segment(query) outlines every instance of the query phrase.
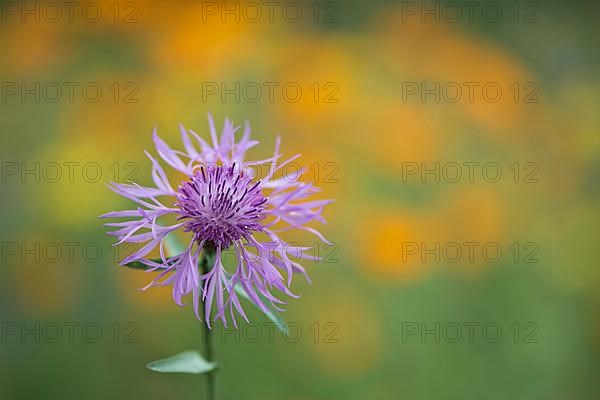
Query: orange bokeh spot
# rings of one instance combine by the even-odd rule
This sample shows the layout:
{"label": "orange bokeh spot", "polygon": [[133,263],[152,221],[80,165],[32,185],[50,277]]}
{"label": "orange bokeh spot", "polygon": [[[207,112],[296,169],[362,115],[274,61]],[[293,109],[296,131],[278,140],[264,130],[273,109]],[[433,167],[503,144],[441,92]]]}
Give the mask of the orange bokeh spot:
{"label": "orange bokeh spot", "polygon": [[430,242],[437,233],[436,221],[428,217],[424,217],[391,211],[387,213],[368,214],[366,223],[360,224],[358,243],[360,243],[359,252],[360,267],[372,276],[385,280],[392,279],[402,281],[410,281],[424,276],[430,269],[427,263],[423,262],[419,254],[412,254],[415,246],[419,246],[423,242]]}
{"label": "orange bokeh spot", "polygon": [[123,267],[119,267],[115,274],[115,278],[118,282],[118,286],[125,300],[129,305],[147,312],[165,312],[176,306],[171,297],[171,286],[151,287],[144,291],[138,290],[148,285],[156,276],[160,272],[149,273],[139,270],[134,270]]}

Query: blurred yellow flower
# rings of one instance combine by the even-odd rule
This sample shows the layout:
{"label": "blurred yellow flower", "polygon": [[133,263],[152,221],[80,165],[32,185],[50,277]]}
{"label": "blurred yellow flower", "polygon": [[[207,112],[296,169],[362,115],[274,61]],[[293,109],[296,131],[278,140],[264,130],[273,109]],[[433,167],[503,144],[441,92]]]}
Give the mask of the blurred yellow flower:
{"label": "blurred yellow flower", "polygon": [[[244,58],[253,53],[257,44],[256,36],[262,31],[262,25],[258,24],[237,23],[233,20],[223,23],[220,18],[214,17],[208,18],[204,15],[202,3],[164,3],[159,7],[151,10],[152,14],[148,17],[152,22],[152,31],[147,34],[152,38],[147,49],[150,59],[159,67],[170,70],[175,74],[188,70],[194,72],[197,78],[200,71],[206,76],[234,68],[239,68],[243,63]],[[171,24],[172,19],[177,19],[177,24]],[[153,34],[160,31],[160,35]]]}
{"label": "blurred yellow flower", "polygon": [[282,94],[274,104],[281,118],[287,121],[287,125],[303,127],[302,131],[312,140],[316,138],[334,138],[340,141],[344,136],[344,132],[339,129],[341,122],[348,122],[359,109],[367,104],[360,87],[363,77],[360,72],[352,49],[356,45],[342,36],[331,36],[327,37],[286,35],[284,40],[276,41],[277,48],[272,49],[278,56],[271,61],[275,79],[280,85],[277,90],[282,93],[287,91],[287,101]]}
{"label": "blurred yellow flower", "polygon": [[406,209],[402,211],[384,209],[366,214],[358,223],[355,242],[361,244],[356,248],[358,264],[370,277],[386,282],[393,281],[409,281],[423,277],[430,272],[431,266],[422,260],[420,253],[414,249],[421,249],[421,243],[430,243],[439,238],[439,228],[436,220],[426,215],[419,215]]}
{"label": "blurred yellow flower", "polygon": [[113,274],[118,288],[125,302],[134,307],[149,313],[172,311],[171,289],[167,286],[159,287],[153,287],[145,291],[137,290],[145,287],[155,278],[158,272],[152,273],[147,273],[143,271],[130,269],[126,267],[117,266],[118,270]]}
{"label": "blurred yellow flower", "polygon": [[434,161],[439,154],[439,149],[444,147],[446,137],[443,130],[437,126],[438,124],[431,116],[424,107],[410,104],[401,104],[395,101],[390,101],[389,103],[381,104],[370,120],[365,122],[365,126],[361,126],[361,149],[371,153],[376,161],[384,167],[391,167],[393,171],[400,173],[403,163],[410,162]]}
{"label": "blurred yellow flower", "polygon": [[31,24],[15,23],[5,25],[0,36],[0,45],[3,51],[0,67],[11,72],[11,77],[25,78],[31,76],[37,76],[48,71],[68,64],[69,56],[73,50],[69,42],[62,37],[63,33],[58,24],[51,24],[35,23]]}
{"label": "blurred yellow flower", "polygon": [[[426,85],[426,89],[436,89],[434,92],[441,93],[439,102],[448,106],[451,111],[459,110],[471,121],[476,124],[487,133],[511,136],[518,133],[524,133],[521,127],[539,112],[539,107],[534,103],[528,103],[540,99],[540,86],[526,67],[517,57],[501,46],[491,41],[461,31],[457,24],[445,23],[423,23],[417,18],[402,20],[403,14],[399,8],[391,8],[382,13],[382,22],[378,27],[382,45],[380,49],[403,81]],[[450,83],[456,85],[446,88],[446,96],[441,88]],[[429,95],[429,101],[433,101],[433,95]],[[419,95],[425,90],[420,87]],[[440,89],[435,88],[438,83]]]}

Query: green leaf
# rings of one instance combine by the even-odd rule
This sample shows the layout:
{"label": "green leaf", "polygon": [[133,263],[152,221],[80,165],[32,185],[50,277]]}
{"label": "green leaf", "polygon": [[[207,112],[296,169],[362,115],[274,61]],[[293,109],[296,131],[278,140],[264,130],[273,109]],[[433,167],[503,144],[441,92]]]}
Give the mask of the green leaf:
{"label": "green leaf", "polygon": [[[173,256],[181,254],[185,249],[185,248],[179,241],[174,234],[166,235],[165,242],[166,249],[168,256]],[[147,270],[153,268],[140,262],[136,261],[123,265],[133,269]],[[161,264],[164,262],[159,258],[154,259],[150,260]]]}
{"label": "green leaf", "polygon": [[217,368],[216,364],[205,360],[197,351],[188,350],[165,359],[152,362],[145,367],[155,372],[168,373],[179,373],[204,374],[213,371]]}
{"label": "green leaf", "polygon": [[[257,295],[267,309],[269,311],[265,313],[262,309],[258,307],[271,321],[275,323],[276,327],[283,332],[287,332],[287,325],[283,318],[280,314],[271,304],[266,298],[260,294],[257,293]],[[246,292],[242,285],[238,283],[234,288],[236,292],[246,299],[251,301],[254,305],[249,296]]]}
{"label": "green leaf", "polygon": [[[138,261],[134,261],[127,264],[124,264],[124,266],[134,269],[145,270],[147,270],[153,268],[149,266]],[[152,259],[151,261],[157,262],[158,263],[162,263],[162,260],[158,259]]]}

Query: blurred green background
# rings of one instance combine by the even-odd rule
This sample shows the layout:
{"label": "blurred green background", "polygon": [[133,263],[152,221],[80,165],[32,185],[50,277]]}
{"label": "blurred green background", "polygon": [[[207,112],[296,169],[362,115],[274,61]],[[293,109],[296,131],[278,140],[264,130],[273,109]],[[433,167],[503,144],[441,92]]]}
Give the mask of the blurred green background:
{"label": "blurred green background", "polygon": [[[53,399],[158,398],[200,399],[204,393],[202,376],[162,375],[144,370],[145,363],[190,348],[202,348],[200,324],[190,309],[174,306],[168,288],[137,291],[151,280],[150,274],[120,268],[98,215],[131,205],[103,185],[110,180],[150,183],[150,164],[142,150],[154,152],[150,135],[154,126],[172,146],[181,150],[178,123],[207,136],[206,113],[211,112],[220,126],[227,115],[239,124],[248,119],[261,146],[250,155],[256,159],[270,155],[277,135],[281,135],[284,155],[303,154],[299,163],[310,167],[306,177],[324,189],[321,197],[337,199],[325,212],[324,234],[337,244],[336,262],[307,264],[313,285],[296,280],[293,289],[303,297],[290,302],[285,318],[303,329],[297,341],[275,332],[272,341],[264,318],[246,305],[255,324],[236,333],[218,327],[219,389],[222,399],[597,399],[600,345],[598,244],[599,149],[598,5],[594,2],[498,2],[484,15],[481,1],[470,22],[466,2],[296,2],[303,16],[295,23],[292,8],[284,19],[279,2],[270,23],[264,2],[258,22],[245,2],[95,2],[82,15],[83,1],[70,22],[64,5],[60,19],[46,2],[2,2],[0,30],[2,205],[0,291],[0,397]],[[474,101],[403,97],[405,83],[494,82],[503,89],[503,98],[493,103],[476,94]],[[458,262],[406,254],[406,243],[444,244],[465,242],[494,243],[504,251],[498,262],[462,257]],[[498,163],[503,177],[493,184],[477,173],[472,183],[463,176],[458,182],[406,174],[407,164],[431,167],[437,163]],[[224,82],[229,87],[293,82],[304,91],[299,102],[286,101],[278,89],[272,102],[249,91],[238,100],[208,93],[208,86]],[[453,6],[463,11],[462,20],[454,22]],[[226,8],[240,11],[239,23],[234,14],[222,14]],[[64,88],[75,84],[72,102]],[[424,13],[425,6],[438,11],[438,17]],[[503,15],[493,23],[496,7]],[[92,102],[97,86],[103,94]],[[454,341],[457,325],[463,335]],[[56,163],[63,174],[55,178]],[[56,84],[64,90],[57,98]],[[525,180],[530,172],[537,182]]]}

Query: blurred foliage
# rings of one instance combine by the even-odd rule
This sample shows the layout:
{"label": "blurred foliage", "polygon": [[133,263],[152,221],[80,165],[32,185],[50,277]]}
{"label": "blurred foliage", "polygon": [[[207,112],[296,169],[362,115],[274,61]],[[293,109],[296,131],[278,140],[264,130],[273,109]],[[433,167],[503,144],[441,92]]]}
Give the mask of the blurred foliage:
{"label": "blurred foliage", "polygon": [[[120,268],[98,215],[127,205],[102,183],[132,174],[140,182],[150,181],[150,165],[142,150],[152,150],[150,134],[154,125],[171,145],[180,149],[178,123],[206,136],[206,112],[212,112],[218,122],[227,116],[240,123],[248,118],[261,145],[252,155],[259,159],[270,155],[277,135],[281,135],[283,154],[302,153],[301,164],[316,167],[305,174],[337,201],[325,211],[324,234],[338,245],[337,262],[308,265],[313,285],[297,280],[293,289],[303,297],[290,302],[286,318],[302,327],[302,338],[294,344],[277,335],[270,341],[265,327],[260,341],[236,340],[235,332],[218,327],[215,334],[227,339],[218,345],[220,389],[223,399],[507,399],[597,399],[600,333],[598,285],[600,274],[593,255],[598,245],[599,150],[598,7],[594,2],[539,1],[538,24],[489,23],[477,17],[475,23],[421,22],[402,13],[402,1],[339,2],[338,23],[288,22],[222,23],[217,16],[203,23],[202,3],[137,1],[139,23],[113,23],[108,16],[100,22],[20,23],[16,17],[0,24],[0,74],[3,82],[98,82],[106,91],[99,102],[2,101],[0,159],[4,163],[98,162],[103,179],[90,183],[77,174],[73,182],[21,182],[17,174],[2,181],[2,243],[97,243],[103,252],[96,262],[85,262],[78,247],[74,262],[36,262],[33,256],[2,256],[0,296],[3,336],[14,322],[20,330],[0,342],[0,398],[200,398],[203,380],[193,376],[164,376],[143,370],[147,362],[201,345],[200,326],[190,309],[173,305],[168,287],[139,292],[152,278],[147,273]],[[460,242],[537,243],[539,263],[514,262],[508,255],[499,262],[440,263],[403,259],[401,242]],[[537,82],[539,103],[516,103],[507,95],[498,102],[402,102],[402,83],[411,82],[498,82],[505,88],[516,82]],[[499,162],[505,169],[515,163],[537,163],[539,183],[489,182],[421,183],[417,178],[405,183],[402,169],[407,163],[464,162]],[[332,81],[338,86],[337,103],[315,102],[308,94],[299,101],[222,102],[218,95],[203,99],[203,82],[298,82],[303,88]],[[407,324],[463,322],[498,323],[504,331],[498,343],[483,340],[436,343],[431,334],[423,344],[418,334],[403,341]],[[27,336],[22,340],[20,327],[70,322],[99,324],[104,332],[96,344],[77,337],[50,343]],[[538,326],[537,343],[515,342],[510,326],[530,322]],[[137,103],[115,102],[109,85],[120,82],[119,100],[131,92],[122,83],[135,82]],[[249,305],[247,314],[260,325],[267,320]],[[330,322],[335,323],[335,344],[324,339]],[[507,13],[515,2],[497,1]],[[129,344],[124,337],[130,333],[138,342]],[[106,12],[113,2],[99,1]],[[306,13],[314,3],[301,3]]]}

